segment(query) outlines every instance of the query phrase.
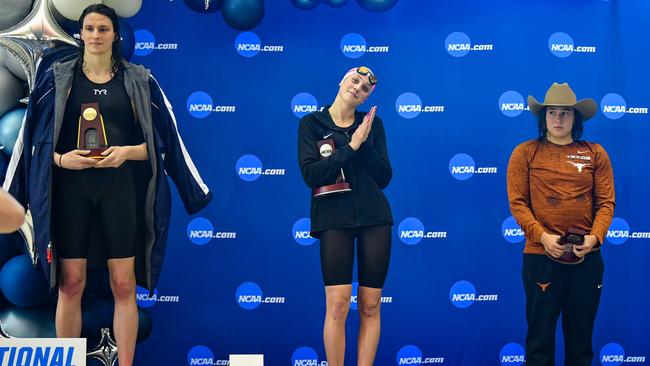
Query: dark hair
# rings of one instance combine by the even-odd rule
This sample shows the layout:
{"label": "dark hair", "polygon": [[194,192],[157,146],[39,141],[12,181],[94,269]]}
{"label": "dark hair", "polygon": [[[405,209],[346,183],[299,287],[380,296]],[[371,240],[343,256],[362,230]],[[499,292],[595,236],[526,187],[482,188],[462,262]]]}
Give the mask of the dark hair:
{"label": "dark hair", "polygon": [[[583,133],[583,120],[581,115],[577,110],[573,109],[574,111],[574,121],[571,133],[573,140],[578,140],[582,137]],[[538,119],[538,139],[543,142],[547,137],[547,129],[546,112],[547,108],[545,107],[540,111]]]}
{"label": "dark hair", "polygon": [[[80,33],[83,28],[83,23],[86,16],[91,13],[97,13],[108,17],[111,21],[115,34],[115,38],[112,45],[111,68],[111,73],[113,77],[119,74],[123,67],[120,52],[120,38],[119,33],[120,29],[118,17],[114,9],[103,4],[92,4],[84,9],[79,19],[79,25]],[[77,67],[79,72],[83,73],[82,66],[83,68],[85,46],[83,40],[80,40],[80,51],[77,61]]]}

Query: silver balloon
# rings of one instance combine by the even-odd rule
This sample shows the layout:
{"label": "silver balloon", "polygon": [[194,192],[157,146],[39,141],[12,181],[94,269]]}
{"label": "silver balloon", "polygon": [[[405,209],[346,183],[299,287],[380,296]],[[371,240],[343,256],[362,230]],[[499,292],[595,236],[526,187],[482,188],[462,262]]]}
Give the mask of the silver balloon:
{"label": "silver balloon", "polygon": [[5,339],[14,338],[14,337],[9,336],[5,330],[4,329],[3,324],[2,326],[2,321],[0,321],[0,339],[5,338]]}
{"label": "silver balloon", "polygon": [[45,50],[55,47],[60,43],[78,46],[77,42],[58,26],[46,0],[36,0],[32,10],[25,19],[15,26],[7,30],[0,32],[0,46],[5,48],[20,64],[23,68],[25,72],[30,90],[33,88],[35,80],[38,64]]}
{"label": "silver balloon", "polygon": [[24,18],[29,12],[31,8],[32,2],[24,0],[0,0],[0,30],[6,29],[11,27],[15,25]]}
{"label": "silver balloon", "polygon": [[94,358],[98,360],[105,366],[114,366],[117,360],[118,354],[117,346],[115,342],[111,337],[109,328],[102,328],[101,333],[101,339],[99,343],[95,349],[91,352],[87,353],[87,358]]}
{"label": "silver balloon", "polygon": [[53,3],[58,12],[60,13],[68,19],[76,21],[81,15],[83,11],[87,6],[97,3],[102,3],[102,0],[52,0]]}
{"label": "silver balloon", "polygon": [[5,49],[0,47],[0,52],[3,54],[0,57],[0,63],[4,63],[4,66],[15,76],[23,81],[27,81],[27,76],[26,71],[22,64]]}
{"label": "silver balloon", "polygon": [[0,116],[2,116],[9,110],[18,105],[18,100],[23,97],[23,87],[21,83],[9,70],[2,66],[0,66]]}
{"label": "silver balloon", "polygon": [[103,4],[104,4],[114,9],[116,13],[119,17],[128,18],[134,16],[140,9],[142,4],[142,0],[103,0]]}

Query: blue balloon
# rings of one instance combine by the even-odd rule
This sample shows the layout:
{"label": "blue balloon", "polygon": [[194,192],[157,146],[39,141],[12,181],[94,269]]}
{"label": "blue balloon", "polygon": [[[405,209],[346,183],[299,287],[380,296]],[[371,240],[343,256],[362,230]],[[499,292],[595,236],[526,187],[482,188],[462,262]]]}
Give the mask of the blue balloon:
{"label": "blue balloon", "polygon": [[108,302],[96,296],[90,296],[82,301],[82,327],[81,336],[87,338],[94,338],[99,339],[101,336],[101,328],[112,328],[113,315],[114,311],[114,305],[112,302]]}
{"label": "blue balloon", "polygon": [[320,1],[321,0],[291,0],[294,6],[301,10],[311,10],[315,8],[319,5]]}
{"label": "blue balloon", "polygon": [[150,335],[152,331],[153,326],[153,322],[151,317],[147,310],[143,308],[138,307],[138,325],[137,344],[147,339]]}
{"label": "blue balloon", "polygon": [[48,297],[48,283],[39,265],[35,269],[28,255],[20,255],[11,259],[5,263],[0,272],[0,287],[6,299],[17,306],[26,307],[34,306],[43,302]]}
{"label": "blue balloon", "polygon": [[4,146],[3,152],[9,156],[12,154],[14,145],[17,139],[18,135],[26,109],[21,107],[9,111],[0,118],[0,146]]}
{"label": "blue balloon", "polygon": [[347,4],[348,0],[325,0],[325,1],[328,5],[332,7],[337,8],[341,7]]}
{"label": "blue balloon", "polygon": [[56,338],[55,323],[55,308],[50,306],[42,306],[30,308],[25,308],[11,305],[0,310],[0,320],[4,330],[9,337],[24,338]]}
{"label": "blue balloon", "polygon": [[249,30],[258,25],[263,19],[265,12],[264,0],[222,0],[221,12],[224,20],[231,28],[242,31]]}
{"label": "blue balloon", "polygon": [[134,52],[135,48],[135,39],[134,32],[132,28],[129,23],[125,20],[120,18],[119,20],[120,30],[119,34],[121,39],[120,44],[120,52],[122,57],[127,60],[130,60]]}
{"label": "blue balloon", "polygon": [[220,10],[222,0],[213,0],[209,1],[206,10],[206,0],[182,0],[191,10],[201,13],[214,13]]}
{"label": "blue balloon", "polygon": [[360,6],[364,9],[371,12],[383,12],[388,10],[392,8],[399,0],[357,0]]}

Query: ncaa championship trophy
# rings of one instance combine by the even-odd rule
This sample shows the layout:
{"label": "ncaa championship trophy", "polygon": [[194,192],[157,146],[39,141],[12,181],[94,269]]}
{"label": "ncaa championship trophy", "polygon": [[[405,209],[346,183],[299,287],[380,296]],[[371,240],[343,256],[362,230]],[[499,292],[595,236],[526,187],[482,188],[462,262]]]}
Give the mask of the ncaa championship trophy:
{"label": "ncaa championship trophy", "polygon": [[566,232],[557,242],[564,246],[564,250],[563,254],[559,257],[555,258],[546,253],[548,257],[557,262],[564,264],[576,264],[581,263],[585,258],[576,256],[573,250],[574,245],[580,245],[584,243],[584,236],[587,234],[584,230],[578,229],[574,227],[570,227]]}
{"label": "ncaa championship trophy", "polygon": [[[313,197],[317,197],[331,194],[342,193],[351,191],[350,184],[345,180],[346,179],[342,168],[334,183],[315,188],[314,188],[312,193]],[[332,155],[336,150],[334,142],[332,138],[323,140],[317,142],[320,158],[325,159]]]}
{"label": "ncaa championship trophy", "polygon": [[81,114],[79,120],[77,148],[81,150],[90,150],[90,153],[86,156],[95,159],[102,159],[106,157],[100,154],[108,148],[103,118],[99,110],[98,103],[86,103],[81,105]]}

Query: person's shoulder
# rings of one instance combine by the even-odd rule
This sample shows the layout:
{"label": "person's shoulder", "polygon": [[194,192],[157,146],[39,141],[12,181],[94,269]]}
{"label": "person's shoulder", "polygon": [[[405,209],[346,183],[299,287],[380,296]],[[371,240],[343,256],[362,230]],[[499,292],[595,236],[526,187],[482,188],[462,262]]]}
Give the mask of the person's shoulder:
{"label": "person's shoulder", "polygon": [[602,158],[609,159],[608,154],[606,150],[601,144],[593,142],[585,141],[581,141],[581,143],[585,145],[589,150],[593,152],[596,157],[596,159]]}
{"label": "person's shoulder", "polygon": [[300,125],[314,125],[317,123],[320,116],[323,112],[321,111],[316,111],[307,114],[303,116],[300,120]]}
{"label": "person's shoulder", "polygon": [[605,148],[601,145],[601,144],[589,141],[582,140],[580,143],[585,146],[590,150],[596,153],[606,152]]}
{"label": "person's shoulder", "polygon": [[151,71],[142,65],[138,64],[135,64],[125,60],[122,60],[122,63],[124,70],[125,75],[139,82],[144,83],[149,83],[153,77],[151,74]]}
{"label": "person's shoulder", "polygon": [[521,143],[516,146],[513,150],[513,153],[517,152],[518,153],[527,153],[525,154],[531,153],[537,148],[538,144],[540,144],[539,140],[533,139],[534,140],[529,140]]}

